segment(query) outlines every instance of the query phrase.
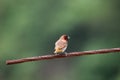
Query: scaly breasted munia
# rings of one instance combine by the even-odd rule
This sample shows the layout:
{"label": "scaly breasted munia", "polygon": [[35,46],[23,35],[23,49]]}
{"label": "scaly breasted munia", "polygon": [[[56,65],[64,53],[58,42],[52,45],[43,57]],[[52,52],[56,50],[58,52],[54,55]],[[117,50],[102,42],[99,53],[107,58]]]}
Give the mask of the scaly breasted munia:
{"label": "scaly breasted munia", "polygon": [[65,52],[66,49],[68,45],[68,42],[69,36],[65,35],[63,35],[56,41],[55,45],[55,49],[54,54],[59,54]]}

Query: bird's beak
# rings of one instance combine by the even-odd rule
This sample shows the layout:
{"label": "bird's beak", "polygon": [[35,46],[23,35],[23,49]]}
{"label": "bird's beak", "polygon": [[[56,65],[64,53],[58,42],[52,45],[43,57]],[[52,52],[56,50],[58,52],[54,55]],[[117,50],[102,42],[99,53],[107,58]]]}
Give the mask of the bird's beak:
{"label": "bird's beak", "polygon": [[69,35],[68,38],[69,39],[70,39]]}

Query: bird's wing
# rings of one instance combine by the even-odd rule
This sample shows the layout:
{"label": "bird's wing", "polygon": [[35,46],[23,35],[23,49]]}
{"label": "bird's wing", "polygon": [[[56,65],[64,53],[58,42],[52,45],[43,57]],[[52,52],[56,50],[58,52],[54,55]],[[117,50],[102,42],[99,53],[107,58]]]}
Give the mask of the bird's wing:
{"label": "bird's wing", "polygon": [[65,42],[58,40],[55,44],[55,48],[62,48],[60,49],[67,47],[67,42]]}

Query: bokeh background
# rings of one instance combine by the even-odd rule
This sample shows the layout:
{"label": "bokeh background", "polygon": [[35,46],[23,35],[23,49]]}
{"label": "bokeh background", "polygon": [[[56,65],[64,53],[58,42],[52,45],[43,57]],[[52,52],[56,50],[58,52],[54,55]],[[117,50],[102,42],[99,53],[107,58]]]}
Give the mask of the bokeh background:
{"label": "bokeh background", "polygon": [[37,56],[41,55],[52,54],[54,49],[54,43],[62,34],[66,34],[70,36],[69,45],[67,52],[80,51],[92,50],[110,48],[120,47],[120,0],[0,0],[0,80],[120,80],[120,53],[115,53],[99,55],[94,55],[59,59],[40,61],[31,62],[20,64],[6,66],[5,61],[11,59],[16,59],[26,57]]}

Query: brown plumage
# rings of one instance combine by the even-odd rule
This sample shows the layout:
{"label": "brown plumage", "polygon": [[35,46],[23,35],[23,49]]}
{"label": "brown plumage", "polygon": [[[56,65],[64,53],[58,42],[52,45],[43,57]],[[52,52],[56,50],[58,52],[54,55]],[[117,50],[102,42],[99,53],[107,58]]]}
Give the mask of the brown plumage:
{"label": "brown plumage", "polygon": [[66,49],[68,45],[68,42],[69,36],[65,35],[63,35],[56,41],[55,45],[55,49],[54,53],[56,54],[63,53]]}

